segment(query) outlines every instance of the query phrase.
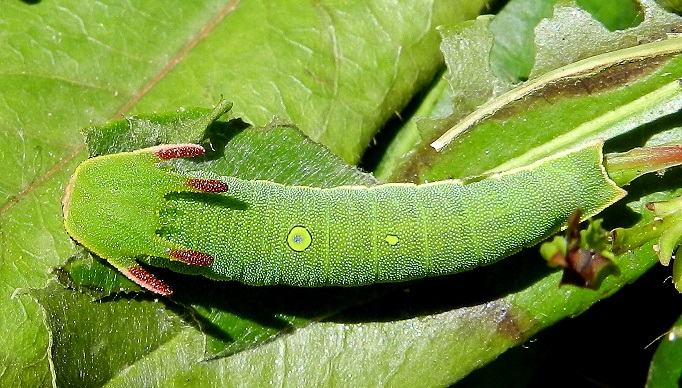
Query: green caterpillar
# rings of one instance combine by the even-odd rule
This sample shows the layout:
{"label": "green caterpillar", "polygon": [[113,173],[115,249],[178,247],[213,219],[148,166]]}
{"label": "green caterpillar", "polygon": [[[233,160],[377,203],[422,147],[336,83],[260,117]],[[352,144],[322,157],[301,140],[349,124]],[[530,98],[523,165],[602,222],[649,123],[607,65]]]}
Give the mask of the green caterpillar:
{"label": "green caterpillar", "polygon": [[106,260],[128,277],[146,289],[164,295],[173,293],[170,287],[140,266],[139,262],[218,280],[233,280],[254,285],[284,284],[307,287],[324,286],[353,286],[383,282],[396,282],[455,273],[493,262],[538,242],[560,227],[578,207],[589,217],[626,195],[607,175],[602,165],[602,143],[592,143],[518,169],[467,182],[448,180],[425,184],[386,184],[369,187],[351,186],[320,188],[281,185],[268,181],[250,181],[204,173],[180,174],[164,164],[165,160],[202,154],[205,149],[194,144],[167,145],[88,159],[78,167],[67,188],[63,203],[66,231],[79,243]]}

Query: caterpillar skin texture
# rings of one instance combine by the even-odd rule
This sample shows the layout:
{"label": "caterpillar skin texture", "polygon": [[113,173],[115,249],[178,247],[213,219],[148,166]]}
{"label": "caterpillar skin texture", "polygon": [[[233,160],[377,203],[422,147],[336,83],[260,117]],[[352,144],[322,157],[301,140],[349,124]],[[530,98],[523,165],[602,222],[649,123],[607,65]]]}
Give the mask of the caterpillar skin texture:
{"label": "caterpillar skin texture", "polygon": [[424,184],[388,184],[369,187],[352,186],[329,188],[286,186],[267,181],[253,181],[202,173],[181,175],[159,163],[165,159],[203,154],[202,147],[191,145],[170,145],[92,158],[82,163],[73,175],[63,202],[66,229],[75,240],[112,264],[143,287],[161,294],[171,294],[170,288],[141,267],[137,261],[190,274],[200,274],[212,279],[233,280],[254,285],[284,284],[307,287],[324,286],[355,286],[373,283],[392,282],[456,273],[494,262],[543,239],[559,228],[578,207],[588,216],[594,215],[626,194],[607,177],[602,165],[601,143],[593,143],[518,169],[466,183],[450,180]]}

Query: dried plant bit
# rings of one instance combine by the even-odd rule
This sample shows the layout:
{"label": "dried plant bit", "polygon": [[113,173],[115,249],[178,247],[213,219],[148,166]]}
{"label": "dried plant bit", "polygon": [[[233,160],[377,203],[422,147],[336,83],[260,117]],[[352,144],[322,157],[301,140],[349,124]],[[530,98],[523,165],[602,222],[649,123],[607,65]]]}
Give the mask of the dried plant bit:
{"label": "dried plant bit", "polygon": [[581,230],[580,225],[581,210],[577,209],[569,218],[565,237],[557,236],[550,242],[542,244],[540,252],[547,260],[549,266],[563,268],[563,273],[560,286],[569,284],[584,288],[597,289],[601,286],[602,281],[609,275],[619,275],[619,270],[612,260],[613,256],[608,250],[604,249],[607,245],[607,233],[600,225],[602,220],[591,221],[585,230]]}
{"label": "dried plant bit", "polygon": [[568,284],[591,289],[598,289],[605,278],[610,275],[619,275],[620,271],[612,260],[602,254],[602,252],[580,248],[576,250],[567,252],[563,275],[559,286]]}

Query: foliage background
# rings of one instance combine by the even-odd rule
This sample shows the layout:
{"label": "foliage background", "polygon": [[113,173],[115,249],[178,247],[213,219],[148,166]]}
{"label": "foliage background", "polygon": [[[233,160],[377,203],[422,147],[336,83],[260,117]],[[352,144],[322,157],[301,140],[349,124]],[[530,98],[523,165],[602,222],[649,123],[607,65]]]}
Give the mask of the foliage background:
{"label": "foliage background", "polygon": [[[298,127],[350,163],[362,162],[366,169],[382,163],[383,148],[366,149],[374,139],[383,147],[397,128],[415,124],[408,119],[438,90],[444,69],[438,26],[453,24],[502,7],[481,1],[354,2],[328,1],[302,4],[294,1],[150,1],[132,4],[112,1],[82,2],[64,0],[31,2],[5,1],[0,19],[0,164],[4,178],[0,184],[0,313],[0,386],[98,385],[192,384],[255,385],[263,383],[361,385],[446,385],[468,374],[508,347],[530,340],[524,347],[516,347],[483,372],[476,372],[462,383],[481,384],[495,379],[522,384],[562,375],[569,381],[598,381],[615,385],[643,380],[654,348],[642,349],[671,326],[681,311],[675,307],[679,297],[665,278],[670,274],[664,269],[649,271],[644,278],[576,319],[561,322],[539,336],[518,326],[519,335],[501,339],[472,335],[470,347],[480,352],[496,348],[484,356],[463,346],[469,325],[456,323],[467,313],[471,322],[486,316],[486,302],[500,293],[473,282],[476,296],[468,298],[472,283],[452,286],[453,278],[436,279],[355,308],[322,323],[314,323],[260,346],[219,360],[204,361],[204,338],[194,318],[170,303],[161,303],[148,296],[122,296],[97,301],[57,284],[53,270],[81,252],[62,230],[60,201],[66,182],[77,164],[86,157],[80,129],[132,114],[214,105],[221,95],[235,103],[234,115],[256,125],[265,125],[275,116]],[[578,313],[594,302],[594,298],[565,309]],[[521,273],[518,262],[512,267],[502,267],[498,273]],[[438,104],[433,104],[425,116],[438,115]],[[575,344],[592,351],[574,354]]]}

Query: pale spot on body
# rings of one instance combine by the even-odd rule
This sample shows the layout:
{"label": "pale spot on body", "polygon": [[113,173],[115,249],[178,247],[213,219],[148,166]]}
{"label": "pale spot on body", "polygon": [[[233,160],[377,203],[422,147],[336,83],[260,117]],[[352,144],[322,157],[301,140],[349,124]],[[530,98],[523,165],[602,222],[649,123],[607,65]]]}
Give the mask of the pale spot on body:
{"label": "pale spot on body", "polygon": [[387,236],[386,234],[385,240],[389,245],[394,246],[399,242],[399,237],[395,235],[388,234]]}

